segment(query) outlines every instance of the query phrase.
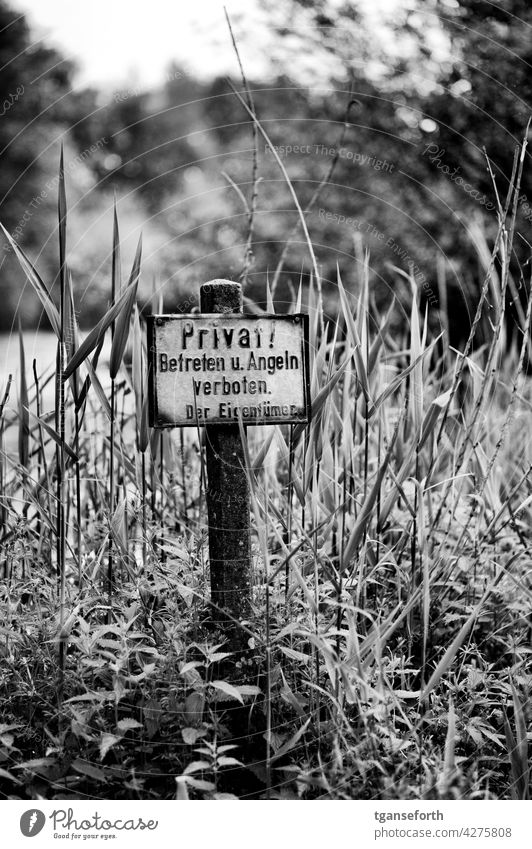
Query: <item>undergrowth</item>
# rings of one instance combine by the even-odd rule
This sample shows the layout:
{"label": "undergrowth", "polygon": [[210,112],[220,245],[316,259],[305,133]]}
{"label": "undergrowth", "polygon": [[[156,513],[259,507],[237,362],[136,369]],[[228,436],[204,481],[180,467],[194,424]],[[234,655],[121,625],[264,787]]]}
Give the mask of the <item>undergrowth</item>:
{"label": "undergrowth", "polygon": [[[59,338],[56,370],[29,375],[20,333],[21,366],[15,381],[7,379],[1,411],[0,516],[2,584],[0,590],[0,787],[8,798],[267,798],[394,799],[529,798],[530,584],[531,459],[528,432],[532,395],[526,374],[531,304],[529,289],[518,335],[508,342],[505,315],[508,286],[527,288],[509,273],[520,173],[499,210],[500,228],[490,256],[483,250],[485,278],[470,336],[461,351],[453,351],[435,327],[453,318],[422,312],[414,281],[396,269],[397,301],[381,316],[371,300],[368,258],[347,286],[338,276],[338,314],[324,314],[318,278],[284,310],[309,312],[313,417],[308,425],[246,428],[253,550],[253,617],[241,624],[243,650],[231,649],[226,628],[210,609],[203,430],[151,431],[147,423],[147,356],[144,320],[134,302],[142,263],[140,244],[127,285],[122,285],[118,225],[115,219],[111,305],[98,327],[81,342],[66,254],[66,201],[61,167],[59,214],[61,300],[58,307],[26,255],[9,239]],[[46,409],[46,386],[55,380],[53,409]],[[101,351],[105,335],[113,337],[108,365]],[[409,328],[398,334],[397,319],[407,309]],[[276,306],[268,291],[269,313]]]}

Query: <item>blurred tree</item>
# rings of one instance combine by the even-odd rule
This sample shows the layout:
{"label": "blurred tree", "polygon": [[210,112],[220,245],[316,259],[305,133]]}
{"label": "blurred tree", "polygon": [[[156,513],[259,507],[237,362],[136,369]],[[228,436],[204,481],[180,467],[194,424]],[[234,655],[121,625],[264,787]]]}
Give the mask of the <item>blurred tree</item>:
{"label": "blurred tree", "polygon": [[[344,68],[344,82],[338,75],[338,87],[346,88],[345,79],[351,80],[354,95],[360,104],[356,118],[351,117],[351,143],[381,159],[393,160],[396,167],[393,177],[377,175],[369,169],[348,169],[339,161],[334,182],[342,182],[343,194],[331,187],[324,193],[337,222],[339,213],[359,220],[360,213],[378,223],[368,229],[373,268],[378,276],[391,258],[387,246],[409,262],[420,261],[428,280],[428,289],[437,300],[436,264],[443,257],[443,273],[453,309],[453,322],[459,336],[466,332],[477,285],[469,283],[483,274],[474,244],[480,232],[489,240],[497,226],[494,195],[483,149],[487,151],[495,172],[500,194],[505,195],[516,145],[521,144],[532,107],[532,6],[525,0],[506,0],[497,4],[482,0],[430,0],[385,6],[363,2],[337,3],[330,0],[287,0],[275,8],[284,10],[285,25],[277,28],[287,50],[294,51],[294,40],[312,54],[315,64],[321,67],[324,54],[333,54]],[[521,235],[519,257],[524,262],[529,258],[528,233],[532,219],[532,174],[525,168],[518,220]],[[327,228],[325,241],[335,245],[332,227]],[[321,107],[326,110],[332,101],[328,95]],[[346,190],[356,175],[350,198]]]}
{"label": "blurred tree", "polygon": [[[77,100],[70,85],[74,66],[54,49],[33,41],[25,17],[0,0],[0,151],[2,161],[0,172],[0,206],[2,223],[30,253],[40,253],[55,225],[57,182],[49,183],[58,170],[59,144],[55,143],[77,116]],[[6,245],[2,243],[0,250],[2,289],[5,297],[0,315],[0,330],[9,328],[15,312],[33,322],[42,310],[26,284],[24,277]],[[55,250],[45,247],[44,268],[49,280],[54,278],[57,268]]]}
{"label": "blurred tree", "polygon": [[[460,164],[484,191],[492,192],[483,152],[485,147],[500,180],[500,189],[503,193],[512,169],[514,148],[521,145],[527,125],[532,113],[532,5],[526,0],[505,0],[497,4],[483,0],[458,0],[451,6],[440,1],[440,19],[449,32],[454,48],[452,68],[440,78],[441,88],[428,102],[429,108],[440,125],[438,140],[450,155],[460,160]],[[529,188],[532,184],[532,174],[525,171],[524,178]]]}
{"label": "blurred tree", "polygon": [[[439,0],[439,16],[454,45],[452,68],[440,76],[441,87],[428,98],[426,109],[438,125],[428,157],[434,170],[443,171],[445,164],[455,180],[463,177],[461,192],[467,191],[472,199],[489,198],[488,213],[486,204],[467,203],[473,214],[472,237],[492,242],[498,225],[493,184],[486,161],[488,156],[493,170],[498,193],[504,203],[516,150],[521,146],[532,114],[532,5],[526,0],[503,0],[497,4],[483,0],[457,0],[452,5]],[[522,269],[530,260],[530,237],[532,218],[532,158],[527,150],[524,165],[518,208],[517,225],[518,237],[514,242],[514,275],[522,292]],[[469,274],[477,276],[483,272],[474,269],[479,258],[469,249],[460,262],[467,263]],[[464,220],[465,229],[470,229],[470,217]],[[509,299],[511,308],[514,292],[510,292]]]}
{"label": "blurred tree", "polygon": [[[400,272],[414,268],[422,301],[429,303],[431,320],[439,322],[438,285],[445,278],[458,336],[466,331],[473,292],[481,271],[471,237],[471,222],[488,237],[495,222],[492,193],[481,145],[492,157],[502,191],[511,168],[514,141],[519,141],[528,116],[531,12],[525,2],[486,3],[467,0],[417,0],[384,8],[382,4],[325,0],[267,0],[272,31],[277,35],[273,61],[286,72],[268,81],[250,81],[258,115],[281,157],[301,202],[322,271],[325,298],[334,312],[337,261],[347,284],[355,290],[364,248],[369,248],[373,296],[380,301],[409,290]],[[68,158],[80,166],[67,173],[71,218],[71,264],[87,310],[82,316],[89,324],[108,293],[110,233],[105,235],[115,189],[130,233],[138,232],[141,222],[150,245],[145,255],[165,293],[167,309],[176,307],[203,280],[217,276],[239,277],[243,266],[252,188],[253,149],[250,119],[224,79],[199,82],[174,63],[160,88],[144,92],[133,86],[109,94],[71,89],[72,66],[56,52],[32,45],[26,23],[0,0],[0,52],[4,70],[0,76],[5,112],[0,132],[4,167],[0,173],[3,220],[34,256],[44,247],[43,259],[52,280],[57,268],[55,229],[56,182],[46,189],[57,173],[58,138],[66,138]],[[273,279],[287,239],[299,222],[292,199],[274,156],[259,136],[259,183],[249,295],[263,299],[266,279]],[[309,253],[300,228],[295,231],[278,280],[278,295],[282,301],[310,271]],[[20,272],[11,265],[1,279],[11,294],[11,316],[18,303]],[[530,180],[527,174],[519,219],[524,238]],[[44,187],[47,197],[35,202]]]}

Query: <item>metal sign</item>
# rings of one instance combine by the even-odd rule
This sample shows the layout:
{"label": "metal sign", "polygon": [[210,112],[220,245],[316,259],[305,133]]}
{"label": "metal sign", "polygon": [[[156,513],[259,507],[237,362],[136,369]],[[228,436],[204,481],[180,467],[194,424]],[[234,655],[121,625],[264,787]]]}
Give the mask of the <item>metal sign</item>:
{"label": "metal sign", "polygon": [[212,424],[237,424],[239,418],[244,424],[259,425],[307,422],[310,415],[310,399],[308,365],[308,317],[302,314],[285,316],[251,316],[212,314],[194,315],[155,315],[148,318],[148,344],[150,373],[149,400],[150,425],[154,427],[176,427]]}

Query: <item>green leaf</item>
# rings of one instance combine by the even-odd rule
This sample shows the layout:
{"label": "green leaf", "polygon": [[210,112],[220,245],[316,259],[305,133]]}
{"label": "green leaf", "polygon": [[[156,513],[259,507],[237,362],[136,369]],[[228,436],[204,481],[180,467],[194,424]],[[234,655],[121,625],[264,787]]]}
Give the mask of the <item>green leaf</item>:
{"label": "green leaf", "polygon": [[253,696],[260,695],[261,691],[259,687],[255,685],[238,685],[236,688],[241,696]]}
{"label": "green leaf", "polygon": [[20,780],[18,779],[9,772],[6,770],[2,768],[0,768],[0,778],[3,778],[8,780],[16,784],[21,784]]}
{"label": "green leaf", "polygon": [[[314,424],[316,424],[318,417],[322,410],[327,399],[340,379],[350,361],[353,351],[350,351],[347,357],[338,367],[336,371],[322,389],[312,398],[311,405],[312,419]],[[308,426],[307,424],[299,424],[294,427],[294,435],[292,436],[295,444]]]}
{"label": "green leaf", "polygon": [[131,297],[129,288],[123,294],[117,302],[112,306],[88,335],[78,349],[74,355],[67,364],[63,373],[63,380],[68,379],[73,372],[86,360],[89,355],[98,345],[102,341],[106,331],[128,303]]}
{"label": "green leaf", "polygon": [[220,691],[230,698],[238,701],[243,705],[243,699],[238,689],[234,686],[225,681],[218,681],[210,682],[210,686]]}
{"label": "green leaf", "polygon": [[76,758],[72,764],[72,768],[81,774],[103,783],[107,783],[107,776],[104,770],[80,758]]}
{"label": "green leaf", "polygon": [[[66,287],[64,303],[64,324],[66,328],[66,335],[64,340],[67,357],[71,358],[78,346],[79,342],[79,337],[75,311],[73,283],[70,270],[67,265],[66,270]],[[74,400],[77,404],[79,400],[79,379],[76,371],[71,377],[71,387]]]}
{"label": "green leaf", "polygon": [[425,415],[421,429],[421,434],[419,440],[419,449],[421,449],[434,429],[435,426],[441,412],[449,402],[451,393],[450,389],[440,395],[432,401],[428,410]]}
{"label": "green leaf", "polygon": [[303,726],[297,730],[295,734],[274,753],[270,759],[270,763],[276,761],[295,748],[296,745],[304,734],[310,723],[310,719],[308,719]]}
{"label": "green leaf", "polygon": [[43,758],[31,759],[18,764],[12,768],[17,769],[25,769],[32,772],[46,776],[48,774],[50,767],[54,766],[56,762],[54,758],[48,758]]}
{"label": "green leaf", "polygon": [[137,427],[140,424],[143,398],[145,394],[144,387],[146,385],[145,372],[143,360],[143,350],[139,311],[136,304],[134,308],[133,323],[131,377],[135,400],[135,407],[137,422]]}
{"label": "green leaf", "polygon": [[23,337],[20,319],[19,320],[18,326],[19,340],[20,362],[19,408],[19,418],[18,441],[19,459],[20,465],[24,468],[28,466],[29,452],[29,426],[28,397],[25,367],[25,357]]}
{"label": "green leaf", "polygon": [[51,438],[55,443],[62,447],[71,459],[75,462],[78,460],[78,455],[69,447],[67,443],[62,440],[54,429],[44,421],[42,417],[36,415],[26,408],[25,409],[26,413],[33,419],[35,419]]}
{"label": "green leaf", "polygon": [[189,693],[185,701],[185,709],[184,714],[186,721],[192,723],[201,721],[203,713],[205,702],[204,696],[198,692]]}
{"label": "green leaf", "polygon": [[187,786],[187,777],[180,776],[175,778],[177,787],[176,790],[176,800],[182,800],[189,801],[189,796]]}
{"label": "green leaf", "polygon": [[187,775],[185,778],[187,784],[195,789],[207,792],[214,791],[215,787],[214,783],[205,780],[197,779]]}
{"label": "green leaf", "polygon": [[192,761],[185,769],[183,775],[189,775],[201,771],[210,771],[212,767],[211,763],[207,761],[200,761]]}
{"label": "green leaf", "polygon": [[99,749],[100,755],[100,760],[103,760],[110,749],[115,745],[122,740],[122,736],[118,736],[110,733],[103,733],[101,737]]}
{"label": "green leaf", "polygon": [[377,499],[385,473],[389,463],[398,432],[398,426],[396,426],[393,436],[382,464],[378,472],[373,486],[371,490],[367,495],[365,500],[361,508],[347,544],[343,553],[342,564],[342,568],[346,567],[351,559],[355,554],[364,532],[371,518],[373,507]]}
{"label": "green leaf", "polygon": [[135,302],[140,272],[140,266],[142,250],[142,235],[139,240],[134,260],[130,278],[126,292],[128,296],[120,313],[117,320],[113,339],[110,357],[110,373],[111,379],[115,379],[121,364],[129,332],[131,316]]}
{"label": "green leaf", "polygon": [[12,374],[9,374],[4,393],[3,397],[0,403],[0,418],[2,417],[5,406],[9,398],[11,388],[12,380]]}
{"label": "green leaf", "polygon": [[22,723],[14,724],[10,724],[0,723],[0,734],[3,734],[10,731],[15,730],[15,729],[24,727]]}
{"label": "green leaf", "polygon": [[139,430],[139,449],[143,454],[149,445],[151,429],[149,427],[148,420],[149,398],[147,391],[142,401],[140,425]]}
{"label": "green leaf", "polygon": [[124,718],[117,723],[117,728],[121,733],[125,733],[130,730],[143,728],[143,724],[136,720],[131,718]]}
{"label": "green leaf", "polygon": [[439,682],[441,678],[448,670],[453,662],[458,651],[465,641],[479,613],[479,606],[477,606],[467,619],[445,652],[429,680],[421,696],[421,702],[426,701],[431,692]]}
{"label": "green leaf", "polygon": [[78,410],[84,402],[91,384],[93,385],[103,410],[108,419],[111,420],[111,411],[109,402],[98,378],[96,374],[96,370],[99,357],[103,344],[104,339],[103,335],[96,349],[92,361],[88,357],[84,364],[88,374],[85,380],[81,391],[76,403]]}
{"label": "green leaf", "polygon": [[204,729],[197,729],[188,727],[181,730],[183,741],[188,745],[194,745],[201,737],[205,736],[206,732]]}
{"label": "green leaf", "polygon": [[372,405],[368,412],[368,419],[372,417],[386,399],[392,395],[406,378],[410,374],[432,350],[441,337],[441,333],[423,352],[417,359],[408,366],[397,376],[393,379],[385,390],[381,394]]}
{"label": "green leaf", "polygon": [[243,766],[242,762],[233,757],[223,756],[217,759],[217,763],[218,767],[237,766]]}
{"label": "green leaf", "polygon": [[159,731],[161,720],[161,705],[159,701],[152,699],[150,699],[144,707],[144,714],[147,730],[150,737],[154,736]]}
{"label": "green leaf", "polygon": [[270,285],[268,277],[267,276],[266,285],[266,309],[267,313],[271,314],[275,314],[275,310],[272,291]]}
{"label": "green leaf", "polygon": [[215,652],[207,654],[207,658],[209,663],[215,663],[219,662],[227,657],[231,656],[232,652]]}
{"label": "green leaf", "polygon": [[[67,208],[65,184],[64,173],[64,156],[63,143],[61,143],[59,174],[58,197],[58,219],[59,241],[60,275],[61,302],[65,307],[65,296],[66,288],[65,284],[66,278],[66,237],[67,215]],[[60,341],[64,341],[62,335]]]}
{"label": "green leaf", "polygon": [[182,676],[188,672],[204,666],[204,663],[199,661],[191,661],[184,663],[181,667],[179,671]]}
{"label": "green leaf", "polygon": [[111,288],[113,301],[115,300],[116,294],[121,292],[121,273],[120,250],[120,242],[117,210],[116,199],[115,195],[114,202],[113,227],[112,267],[112,275]]}
{"label": "green leaf", "polygon": [[50,293],[34,267],[23,251],[17,244],[0,222],[0,226],[12,248],[19,262],[29,281],[42,303],[51,325],[59,341],[62,335],[59,313],[51,297]]}
{"label": "green leaf", "polygon": [[127,513],[127,500],[125,497],[117,506],[115,511],[111,519],[110,525],[112,536],[123,555],[127,557],[128,551],[128,536]]}

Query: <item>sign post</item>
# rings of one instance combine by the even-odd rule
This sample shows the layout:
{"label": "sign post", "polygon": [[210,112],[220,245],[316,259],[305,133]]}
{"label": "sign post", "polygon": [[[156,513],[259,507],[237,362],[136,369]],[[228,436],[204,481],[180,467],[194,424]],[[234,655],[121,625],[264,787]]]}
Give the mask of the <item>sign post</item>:
{"label": "sign post", "polygon": [[[245,469],[245,458],[238,422],[226,425],[207,425],[206,430],[206,459],[208,483],[207,494],[211,596],[212,602],[238,620],[249,619],[251,614],[251,559],[249,487]],[[203,313],[225,314],[242,312],[242,290],[240,284],[227,281],[213,281],[202,286],[200,290],[200,308]]]}
{"label": "sign post", "polygon": [[202,285],[200,291],[201,314],[152,316],[148,321],[150,425],[156,427],[205,426],[211,598],[213,605],[233,623],[233,644],[245,645],[235,624],[250,618],[252,610],[249,489],[239,425],[264,425],[307,422],[310,414],[307,317],[303,315],[278,315],[242,316],[242,289],[239,283],[226,280],[214,280]]}

